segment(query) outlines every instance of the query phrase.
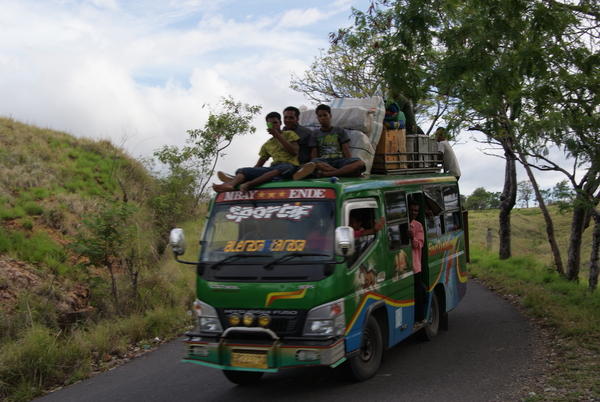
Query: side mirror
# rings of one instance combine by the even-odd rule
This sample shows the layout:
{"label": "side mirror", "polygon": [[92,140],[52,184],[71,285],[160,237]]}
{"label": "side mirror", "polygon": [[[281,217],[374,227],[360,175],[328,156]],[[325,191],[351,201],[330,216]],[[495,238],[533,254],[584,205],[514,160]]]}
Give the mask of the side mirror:
{"label": "side mirror", "polygon": [[354,246],[354,230],[349,226],[342,226],[335,229],[335,251],[336,255],[345,257],[353,255],[355,251]]}
{"label": "side mirror", "polygon": [[183,229],[180,228],[176,228],[171,230],[169,239],[169,243],[175,256],[175,257],[183,255],[185,253],[186,247],[185,238]]}

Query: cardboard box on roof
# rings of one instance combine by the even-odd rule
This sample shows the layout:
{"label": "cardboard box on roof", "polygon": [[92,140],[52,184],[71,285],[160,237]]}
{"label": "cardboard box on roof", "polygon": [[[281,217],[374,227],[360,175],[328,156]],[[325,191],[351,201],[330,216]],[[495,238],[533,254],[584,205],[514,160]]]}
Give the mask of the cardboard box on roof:
{"label": "cardboard box on roof", "polygon": [[[406,161],[406,155],[398,154],[406,152],[406,129],[389,129],[384,127],[382,134],[375,151],[376,155],[373,164],[373,168],[374,170],[386,172],[391,169],[404,169],[407,167],[405,163],[401,163]],[[398,162],[396,163],[389,163],[391,162]]]}

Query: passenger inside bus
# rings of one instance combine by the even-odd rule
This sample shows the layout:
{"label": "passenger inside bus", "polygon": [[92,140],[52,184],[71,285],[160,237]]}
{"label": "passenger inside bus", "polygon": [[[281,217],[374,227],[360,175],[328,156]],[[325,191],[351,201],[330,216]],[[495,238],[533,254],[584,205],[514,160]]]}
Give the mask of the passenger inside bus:
{"label": "passenger inside bus", "polygon": [[351,211],[348,222],[350,227],[352,227],[354,231],[355,243],[355,253],[348,261],[349,266],[350,266],[359,259],[362,253],[367,250],[370,245],[375,241],[375,234],[381,230],[382,230],[385,224],[385,218],[381,217],[377,222],[374,208],[364,208],[362,209],[355,209]]}
{"label": "passenger inside bus", "polygon": [[354,233],[355,239],[365,236],[373,235],[379,231],[384,227],[385,223],[385,218],[382,216],[379,221],[374,220],[372,226],[370,223],[370,219],[368,220],[364,218],[365,212],[368,212],[368,210],[360,210],[356,209],[356,210],[351,211],[349,219],[349,225],[354,229]]}
{"label": "passenger inside bus", "polygon": [[306,239],[306,249],[316,251],[329,251],[333,249],[333,225],[328,224],[328,220],[322,218],[318,220],[318,224],[317,228],[308,235]]}
{"label": "passenger inside bus", "polygon": [[259,220],[252,220],[247,223],[246,232],[243,236],[242,240],[265,240],[267,233],[267,226],[266,228],[267,223]]}

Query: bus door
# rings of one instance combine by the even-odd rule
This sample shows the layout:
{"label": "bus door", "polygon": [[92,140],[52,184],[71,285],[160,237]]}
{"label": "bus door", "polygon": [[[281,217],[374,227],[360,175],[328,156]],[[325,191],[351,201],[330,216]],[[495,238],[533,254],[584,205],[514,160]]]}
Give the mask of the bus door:
{"label": "bus door", "polygon": [[387,283],[389,301],[388,308],[391,312],[390,327],[392,331],[391,343],[397,343],[411,334],[414,320],[413,302],[414,296],[414,281],[412,267],[412,251],[407,233],[409,229],[409,219],[407,198],[405,190],[385,191],[385,212],[387,231],[387,248],[386,252],[391,258],[388,264],[390,271]]}
{"label": "bus door", "polygon": [[425,213],[425,229],[426,239],[429,249],[423,262],[424,272],[423,279],[429,290],[433,289],[437,283],[444,283],[446,298],[445,306],[447,311],[455,307],[464,294],[466,289],[466,263],[464,248],[464,236],[458,189],[456,183],[423,186]]}

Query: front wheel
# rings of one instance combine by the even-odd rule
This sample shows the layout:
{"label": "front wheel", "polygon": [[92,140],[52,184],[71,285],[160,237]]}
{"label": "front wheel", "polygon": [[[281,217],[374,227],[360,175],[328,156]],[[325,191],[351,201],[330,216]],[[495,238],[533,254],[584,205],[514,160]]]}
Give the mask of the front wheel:
{"label": "front wheel", "polygon": [[383,352],[383,342],[380,327],[375,317],[371,316],[367,319],[367,324],[363,334],[363,339],[359,354],[349,359],[346,364],[347,374],[351,380],[360,382],[365,381],[375,376],[381,364]]}
{"label": "front wheel", "polygon": [[440,309],[439,305],[435,291],[432,294],[432,299],[430,305],[429,312],[429,316],[426,323],[424,329],[418,332],[419,336],[422,340],[428,341],[433,340],[436,336],[438,332],[440,324]]}
{"label": "front wheel", "polygon": [[245,371],[223,370],[223,372],[227,379],[232,382],[239,385],[251,385],[257,382],[263,376],[264,372]]}

